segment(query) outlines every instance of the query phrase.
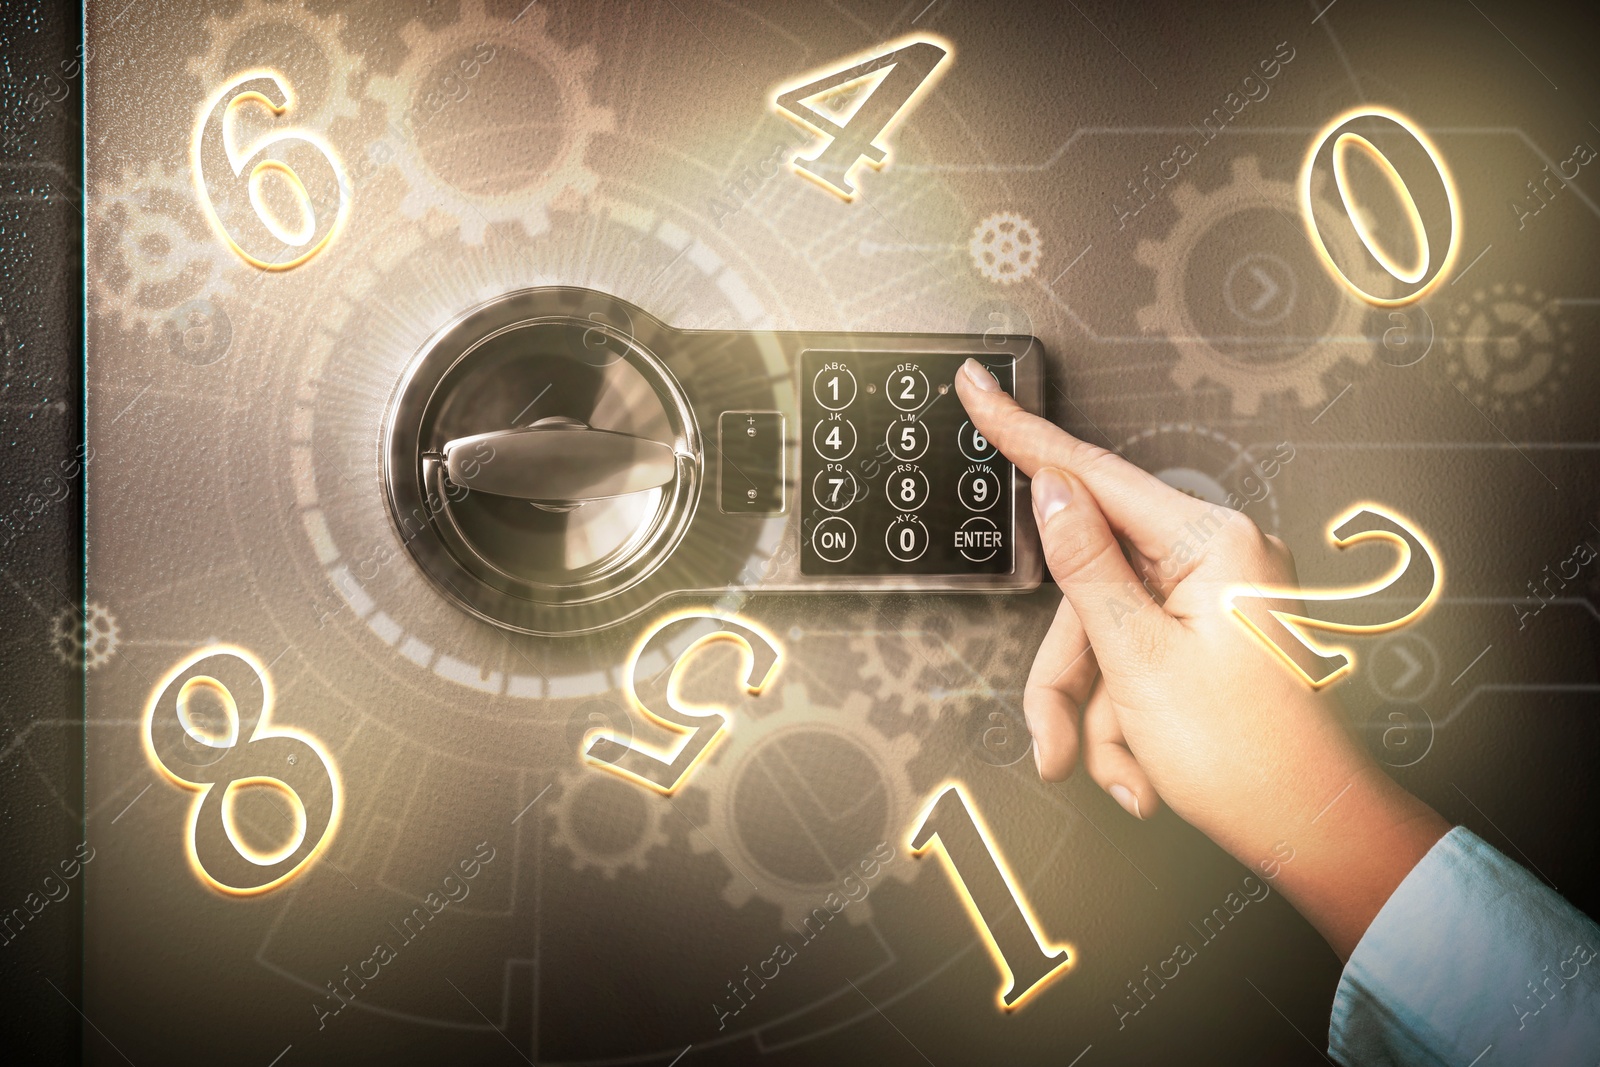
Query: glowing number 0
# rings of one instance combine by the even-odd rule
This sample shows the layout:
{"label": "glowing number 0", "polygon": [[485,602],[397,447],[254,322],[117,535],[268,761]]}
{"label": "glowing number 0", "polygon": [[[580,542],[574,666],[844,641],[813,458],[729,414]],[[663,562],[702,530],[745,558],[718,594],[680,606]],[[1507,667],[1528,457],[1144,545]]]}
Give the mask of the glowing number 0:
{"label": "glowing number 0", "polygon": [[1029,907],[1004,864],[986,826],[959,783],[948,783],[938,790],[913,827],[909,841],[913,855],[921,856],[937,843],[962,900],[1004,979],[996,997],[1002,1010],[1013,1010],[1069,966],[1072,957],[1068,946],[1047,946]]}
{"label": "glowing number 0", "polygon": [[[336,829],[343,802],[333,760],[314,737],[289,728],[267,728],[274,695],[266,669],[249,651],[213,645],[186,658],[164,677],[146,708],[142,734],[148,759],[171,782],[199,793],[190,809],[185,846],[196,874],[206,883],[225,893],[240,895],[263,893],[287,882],[327,846]],[[240,839],[233,814],[239,787],[274,786],[290,801],[292,831],[288,844],[272,854],[257,853]],[[200,690],[208,690],[224,711],[225,731],[221,736],[199,731],[192,702]]]}
{"label": "glowing number 0", "polygon": [[[1329,524],[1329,541],[1340,549],[1363,541],[1385,540],[1399,548],[1396,565],[1387,575],[1364,587],[1324,590],[1237,588],[1229,594],[1229,605],[1246,627],[1267,643],[1307,682],[1319,689],[1354,669],[1349,649],[1322,647],[1312,641],[1308,632],[1317,630],[1353,634],[1376,634],[1413,622],[1438,599],[1444,575],[1435,550],[1413,525],[1393,512],[1372,504],[1357,504]],[[1318,618],[1270,605],[1273,600],[1301,600],[1321,605],[1324,617]]]}
{"label": "glowing number 0", "polygon": [[618,740],[607,731],[598,730],[586,735],[580,755],[588,761],[668,796],[687,782],[693,770],[729,728],[729,717],[723,708],[689,706],[680,699],[679,688],[686,665],[700,649],[715,642],[728,641],[739,645],[744,653],[743,679],[747,693],[759,694],[776,675],[781,653],[773,638],[739,618],[704,614],[670,616],[647,631],[624,665],[625,693],[629,703],[657,724],[684,736],[671,751]]}
{"label": "glowing number 0", "polygon": [[[235,110],[247,103],[262,105],[276,117],[294,107],[294,95],[287,82],[272,70],[251,70],[236,76],[207,100],[194,133],[191,156],[194,183],[208,221],[233,250],[257,268],[285,271],[305,262],[327,245],[344,223],[349,209],[349,189],[345,174],[330,145],[312,131],[292,128],[272,130],[245,146],[238,144]],[[276,217],[262,196],[267,175],[276,173],[293,195],[300,218],[291,226]],[[331,212],[318,203],[336,193],[338,205]]]}
{"label": "glowing number 0", "polygon": [[[916,99],[929,90],[941,75],[952,50],[949,43],[926,36],[907,37],[883,46],[885,51],[843,61],[842,65],[800,84],[780,89],[773,102],[777,110],[807,129],[830,139],[819,152],[807,158],[796,156],[791,163],[797,171],[848,201],[855,199],[854,171],[864,163],[880,170],[889,160],[887,144],[882,142],[893,126],[910,111]],[[868,94],[840,125],[833,117],[810,104],[855,86]],[[867,85],[865,80],[882,72],[875,84]]]}
{"label": "glowing number 0", "polygon": [[[1300,206],[1309,237],[1327,270],[1364,300],[1376,306],[1397,307],[1420,300],[1444,281],[1455,261],[1460,246],[1461,222],[1452,178],[1441,154],[1420,128],[1398,112],[1378,107],[1363,107],[1342,113],[1324,128],[1313,141],[1302,166],[1298,188]],[[1409,265],[1400,264],[1379,239],[1364,211],[1355,203],[1349,165],[1353,151],[1365,157],[1385,179],[1405,215],[1415,247],[1415,261]],[[1434,195],[1423,198],[1427,214],[1448,233],[1443,256],[1435,257],[1422,207],[1392,161],[1364,133],[1348,128],[1354,124],[1372,136],[1401,134],[1424,153],[1435,173],[1422,179]],[[1377,267],[1389,278],[1387,282],[1367,264],[1336,262],[1323,236],[1323,224],[1350,227]],[[1312,191],[1313,174],[1324,160],[1329,161],[1344,211],[1343,220],[1319,219]],[[1364,266],[1361,272],[1366,286],[1351,278],[1351,272]],[[1387,294],[1370,291],[1381,284],[1388,288]]]}

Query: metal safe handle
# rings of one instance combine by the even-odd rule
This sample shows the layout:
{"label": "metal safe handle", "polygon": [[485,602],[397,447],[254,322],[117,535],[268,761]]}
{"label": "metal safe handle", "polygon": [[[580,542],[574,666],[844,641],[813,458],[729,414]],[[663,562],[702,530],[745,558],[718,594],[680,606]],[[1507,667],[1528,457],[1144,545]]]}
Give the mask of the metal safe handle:
{"label": "metal safe handle", "polygon": [[570,506],[647,491],[672,482],[677,472],[677,456],[671,445],[623,433],[592,428],[578,420],[552,416],[528,426],[458,438],[446,443],[440,455],[451,481],[481,492],[539,503]]}

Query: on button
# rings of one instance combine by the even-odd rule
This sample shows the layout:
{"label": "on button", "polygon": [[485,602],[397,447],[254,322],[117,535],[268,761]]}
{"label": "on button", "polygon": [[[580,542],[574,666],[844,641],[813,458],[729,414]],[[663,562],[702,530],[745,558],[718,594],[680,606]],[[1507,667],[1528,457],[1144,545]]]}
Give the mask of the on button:
{"label": "on button", "polygon": [[855,531],[848,521],[838,516],[829,516],[820,521],[812,532],[812,546],[817,555],[826,562],[835,563],[843,562],[853,553],[856,543]]}

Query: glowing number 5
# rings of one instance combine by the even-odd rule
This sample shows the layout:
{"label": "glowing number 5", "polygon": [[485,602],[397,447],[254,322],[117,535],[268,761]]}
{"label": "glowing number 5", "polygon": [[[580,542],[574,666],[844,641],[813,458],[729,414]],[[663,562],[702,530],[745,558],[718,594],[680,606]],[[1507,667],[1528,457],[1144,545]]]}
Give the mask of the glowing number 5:
{"label": "glowing number 5", "polygon": [[[1452,179],[1441,154],[1419,127],[1399,113],[1382,107],[1363,107],[1344,112],[1323,128],[1311,144],[1300,173],[1298,195],[1307,232],[1326,269],[1362,299],[1376,306],[1399,307],[1419,300],[1444,282],[1459,252],[1461,222]],[[1350,161],[1358,154],[1383,177],[1411,231],[1412,263],[1400,263],[1372,225],[1369,213],[1356,203]],[[1312,194],[1313,177],[1331,168],[1344,216],[1333,217]],[[1341,250],[1342,262],[1331,253],[1324,234],[1336,234],[1332,244],[1340,249],[1356,249],[1356,242],[1337,239],[1352,232],[1371,259],[1364,261]],[[1379,149],[1373,138],[1390,145],[1410,170],[1417,185],[1409,186],[1388,154]],[[1442,256],[1429,234],[1444,235]]]}
{"label": "glowing number 5", "polygon": [[729,728],[729,715],[721,708],[692,706],[682,701],[679,690],[686,664],[705,646],[725,640],[739,645],[744,653],[743,681],[747,693],[759,694],[776,674],[781,654],[774,640],[744,620],[702,613],[668,617],[646,632],[625,665],[625,693],[630,703],[659,725],[684,736],[672,750],[621,742],[602,730],[586,736],[581,754],[587,761],[668,796],[687,782],[694,769]]}
{"label": "glowing number 5", "polygon": [[[1397,563],[1387,575],[1364,587],[1326,590],[1269,589],[1234,589],[1228,602],[1241,621],[1283,658],[1312,687],[1326,686],[1354,668],[1349,649],[1318,646],[1309,636],[1310,630],[1358,634],[1380,633],[1410,623],[1430,607],[1441,591],[1443,576],[1437,553],[1419,531],[1397,514],[1372,504],[1357,504],[1333,521],[1329,528],[1329,540],[1340,549],[1363,541],[1384,540],[1399,549]],[[1320,618],[1293,611],[1283,604],[1284,600],[1299,600],[1321,605]]]}
{"label": "glowing number 5", "polygon": [[1066,946],[1046,946],[1035,918],[1002,861],[986,826],[959,783],[942,785],[912,829],[909,844],[914,855],[922,855],[937,843],[959,893],[1004,979],[997,996],[1003,1010],[1012,1010],[1070,965],[1071,957]]}
{"label": "glowing number 5", "polygon": [[[245,146],[239,144],[236,112],[246,104],[257,104],[278,117],[294,107],[294,94],[283,77],[269,70],[252,70],[236,76],[207,99],[194,133],[191,155],[194,182],[209,223],[234,251],[253,265],[268,270],[287,270],[305,262],[327,245],[344,223],[350,205],[347,178],[332,148],[315,132],[292,128],[271,130]],[[264,195],[267,179],[272,175],[287,189],[298,217],[287,222],[277,216]]]}
{"label": "glowing number 5", "polygon": [[[169,780],[198,794],[190,810],[186,844],[191,864],[204,882],[225,893],[243,895],[265,892],[291,879],[325,848],[336,830],[341,807],[341,791],[332,759],[315,738],[290,728],[267,728],[273,701],[271,682],[262,664],[246,650],[214,645],[189,656],[165,676],[145,710],[143,736],[147,757]],[[240,788],[272,786],[289,805],[291,815],[279,811],[291,828],[287,844],[271,854],[256,851],[240,838],[234,815]],[[205,713],[194,704],[204,692],[222,721],[205,722]]]}
{"label": "glowing number 5", "polygon": [[[802,126],[829,139],[820,151],[808,158],[794,157],[795,170],[849,201],[857,195],[852,174],[862,163],[881,169],[888,161],[888,147],[883,141],[892,127],[910,111],[915,99],[930,89],[942,72],[951,51],[949,43],[922,36],[901,39],[884,46],[885,51],[844,61],[841,65],[802,84],[781,88],[773,101],[778,110]],[[816,109],[812,104],[853,89],[868,94],[840,123],[835,120],[841,116]]]}

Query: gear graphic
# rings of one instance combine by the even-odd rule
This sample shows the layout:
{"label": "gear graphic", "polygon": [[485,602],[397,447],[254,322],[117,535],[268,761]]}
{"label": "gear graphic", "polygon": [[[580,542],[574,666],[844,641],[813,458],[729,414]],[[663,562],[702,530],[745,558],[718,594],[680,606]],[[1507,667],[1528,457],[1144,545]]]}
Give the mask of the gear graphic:
{"label": "gear graphic", "polygon": [[56,654],[64,663],[76,668],[98,669],[111,659],[120,642],[120,630],[113,616],[102,604],[91,602],[82,614],[70,606],[62,609],[52,620],[52,647]]}
{"label": "gear graphic", "polygon": [[1519,284],[1498,284],[1477,292],[1454,309],[1445,349],[1450,358],[1446,370],[1453,383],[1478,406],[1494,413],[1522,413],[1558,395],[1571,366],[1568,358],[1574,347],[1568,337],[1571,325],[1559,318],[1557,306],[1542,293]]}
{"label": "gear graphic", "polygon": [[169,322],[173,310],[193,300],[212,301],[232,291],[232,277],[240,262],[209,230],[194,204],[194,191],[187,173],[168,169],[153,162],[142,178],[125,175],[122,181],[104,187],[91,199],[89,214],[90,239],[108,270],[89,288],[95,314],[116,318],[123,329],[154,333]]}
{"label": "gear graphic", "polygon": [[[784,920],[797,926],[839,888],[844,878],[881,843],[888,842],[900,855],[883,868],[883,874],[907,882],[919,868],[905,859],[901,838],[921,802],[912,787],[908,768],[922,744],[907,732],[890,739],[866,723],[872,703],[862,694],[852,694],[839,709],[815,704],[803,684],[789,683],[777,694],[781,705],[760,718],[738,718],[708,766],[701,767],[686,789],[706,795],[710,808],[706,826],[688,838],[694,852],[718,851],[732,869],[721,896],[732,906],[741,907],[757,894],[779,907]],[[865,900],[844,908],[852,923],[864,920],[870,911]]]}
{"label": "gear graphic", "polygon": [[650,852],[668,844],[668,838],[662,827],[666,801],[607,771],[584,767],[562,775],[560,796],[545,815],[553,824],[550,841],[572,854],[572,866],[577,871],[596,866],[609,880],[624,868],[645,869]]}
{"label": "gear graphic", "polygon": [[346,21],[342,15],[319,17],[294,3],[248,0],[240,11],[229,17],[208,13],[204,27],[210,39],[205,54],[189,59],[188,69],[209,91],[243,70],[265,66],[282,71],[295,90],[297,123],[326,131],[333,118],[358,116],[361,102],[352,88],[364,64],[362,56],[345,51],[339,40]]}
{"label": "gear graphic", "polygon": [[1126,440],[1117,451],[1131,462],[1187,495],[1215,505],[1239,510],[1250,516],[1265,533],[1279,532],[1279,504],[1270,482],[1284,462],[1275,445],[1246,446],[1211,428],[1191,423],[1164,423],[1140,432]]}
{"label": "gear graphic", "polygon": [[861,663],[862,687],[876,708],[938,719],[948,711],[961,716],[996,704],[1020,707],[1028,665],[1016,661],[1014,638],[1023,604],[1001,605],[999,597],[962,597],[959,610],[952,610],[949,604],[912,600],[904,603],[897,615],[889,604],[878,614],[884,628],[862,630],[851,637],[851,653]]}
{"label": "gear graphic", "polygon": [[[1374,345],[1366,339],[1367,306],[1337,286],[1307,256],[1304,272],[1326,285],[1326,296],[1318,301],[1290,278],[1275,281],[1265,268],[1286,263],[1279,256],[1254,253],[1237,263],[1261,281],[1260,298],[1245,309],[1231,308],[1247,325],[1274,325],[1294,311],[1298,291],[1298,307],[1323,312],[1315,326],[1295,329],[1296,338],[1256,335],[1252,341],[1276,341],[1266,351],[1272,358],[1241,357],[1221,349],[1227,339],[1197,320],[1187,283],[1197,250],[1208,235],[1256,231],[1228,224],[1246,212],[1274,211],[1292,220],[1300,215],[1294,184],[1264,178],[1254,156],[1233,159],[1231,181],[1208,194],[1187,183],[1173,187],[1171,197],[1180,217],[1163,241],[1140,240],[1134,257],[1156,273],[1155,300],[1136,313],[1140,329],[1167,332],[1180,355],[1171,375],[1178,386],[1190,391],[1204,379],[1229,389],[1236,414],[1255,416],[1265,395],[1292,393],[1299,404],[1310,408],[1327,398],[1323,375],[1346,358],[1367,364],[1374,356]],[[1259,314],[1276,295],[1288,306],[1278,315]],[[1356,255],[1360,251],[1341,248],[1338,252]]]}
{"label": "gear graphic", "polygon": [[1037,269],[1042,243],[1036,228],[1028,219],[1014,213],[1003,212],[990,215],[978,224],[969,242],[969,252],[978,271],[992,281],[1006,286],[1031,277]]}
{"label": "gear graphic", "polygon": [[[546,7],[530,6],[515,20],[492,19],[485,13],[483,0],[462,0],[459,21],[436,31],[415,20],[401,30],[409,52],[395,76],[375,76],[368,82],[367,93],[385,105],[388,130],[403,133],[404,144],[393,157],[410,190],[400,204],[402,214],[415,220],[435,208],[456,221],[464,243],[482,244],[488,227],[500,223],[518,223],[529,236],[545,230],[547,206],[564,194],[590,195],[599,178],[582,163],[591,137],[614,128],[612,111],[592,105],[587,86],[598,60],[592,45],[569,51],[559,46],[545,31]],[[440,164],[449,164],[450,148],[469,137],[492,138],[504,156],[509,128],[464,129],[460,116],[441,125],[432,122],[480,92],[490,97],[489,79],[521,76],[527,85],[554,96],[559,110],[539,130],[544,137],[555,134],[559,142],[548,162],[536,165],[544,173],[528,184],[508,189],[506,182],[472,178],[482,189],[470,189],[440,173]],[[411,120],[419,104],[440,99],[427,124],[448,132],[445,144],[430,157],[426,147],[438,138],[418,139],[426,130]],[[505,162],[503,174],[491,178],[528,174],[529,168],[518,162]],[[465,86],[461,97],[442,96],[448,85]],[[381,145],[374,145],[369,153],[376,159]],[[522,138],[528,144],[542,143],[538,139]]]}

